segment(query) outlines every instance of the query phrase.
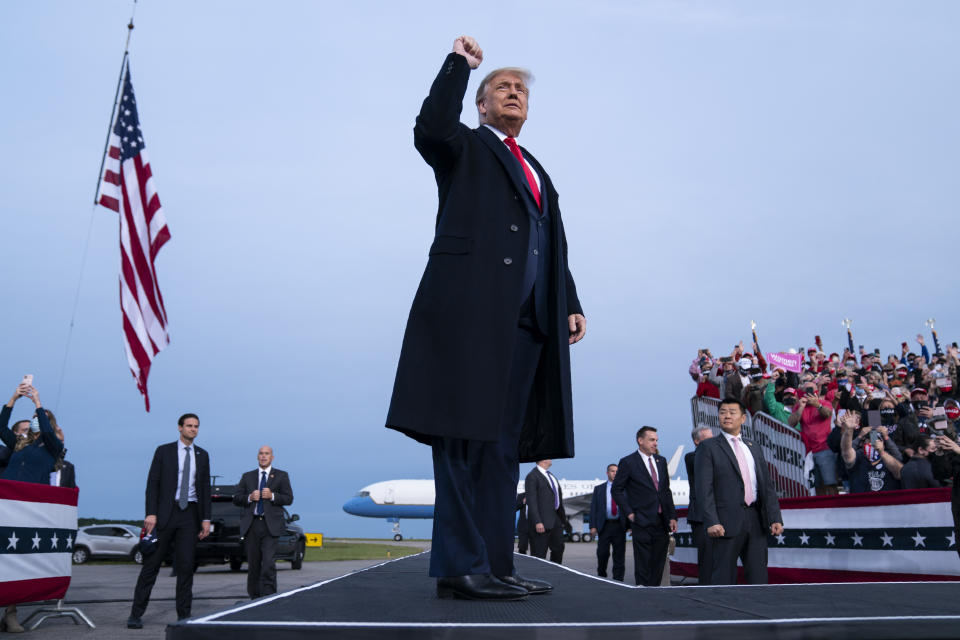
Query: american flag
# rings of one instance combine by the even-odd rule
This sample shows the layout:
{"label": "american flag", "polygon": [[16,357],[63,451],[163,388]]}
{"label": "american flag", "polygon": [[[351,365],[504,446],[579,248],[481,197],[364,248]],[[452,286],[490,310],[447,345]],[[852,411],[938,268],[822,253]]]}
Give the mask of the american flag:
{"label": "american flag", "polygon": [[167,317],[157,278],[154,261],[161,247],[171,238],[156,190],[141,131],[128,64],[124,74],[122,92],[114,117],[114,124],[109,140],[104,172],[101,178],[99,204],[118,213],[120,220],[120,298],[123,320],[123,330],[129,366],[149,412],[147,381],[152,360],[169,342]]}

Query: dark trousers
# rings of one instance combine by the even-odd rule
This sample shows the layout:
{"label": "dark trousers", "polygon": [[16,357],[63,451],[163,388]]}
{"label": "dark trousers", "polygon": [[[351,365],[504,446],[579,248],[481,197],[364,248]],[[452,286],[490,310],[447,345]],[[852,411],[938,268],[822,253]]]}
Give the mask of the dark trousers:
{"label": "dark trousers", "polygon": [[517,528],[517,552],[521,554],[527,554],[529,543],[529,533],[527,520],[525,516],[523,515],[518,519]]}
{"label": "dark trousers", "polygon": [[545,529],[544,533],[538,533],[535,529],[531,529],[529,535],[531,555],[540,558],[546,558],[548,548],[550,552],[550,561],[561,564],[565,545],[563,534],[563,526],[559,521],[559,515],[558,520],[555,526],[549,529]]}
{"label": "dark trousers", "polygon": [[623,581],[625,574],[626,529],[618,518],[613,519],[607,519],[598,533],[597,557],[598,561],[598,575],[606,578],[608,561],[610,556],[610,551],[612,546],[613,558],[612,575],[614,580]]}
{"label": "dark trousers", "polygon": [[655,525],[641,526],[633,524],[631,528],[635,570],[635,580],[637,585],[648,586],[660,586],[669,543],[669,537],[666,524],[663,518],[663,514],[659,514],[658,521]]}
{"label": "dark trousers", "polygon": [[691,523],[692,538],[697,550],[698,580],[698,584],[703,585],[707,585],[711,584],[712,560],[712,539],[707,536],[705,529],[702,523]]}
{"label": "dark trousers", "polygon": [[717,538],[711,538],[708,545],[712,547],[712,568],[710,580],[712,585],[732,585],[737,583],[737,559],[742,560],[747,584],[764,584],[768,583],[767,566],[767,536],[761,521],[760,510],[755,506],[743,507],[744,512],[743,527],[736,536]]}
{"label": "dark trousers", "polygon": [[184,511],[175,505],[172,513],[164,528],[156,531],[157,546],[154,552],[144,558],[134,593],[134,599],[131,611],[131,617],[140,618],[146,610],[160,567],[168,552],[170,544],[174,544],[174,566],[177,578],[176,589],[176,609],[178,618],[189,617],[191,613],[193,576],[195,567],[195,548],[200,527],[198,508],[196,502],[190,502]]}
{"label": "dark trousers", "polygon": [[263,518],[254,517],[246,534],[245,543],[248,566],[247,587],[248,595],[252,598],[269,595],[276,593],[276,565],[274,559],[278,538],[270,533]]}
{"label": "dark trousers", "polygon": [[518,327],[516,334],[514,353],[507,394],[498,440],[490,442],[438,437],[434,439],[432,448],[436,494],[434,510],[432,545],[430,559],[430,575],[436,577],[452,577],[475,574],[512,575],[516,495],[519,478],[518,443],[527,405],[543,346],[543,339],[533,331]]}

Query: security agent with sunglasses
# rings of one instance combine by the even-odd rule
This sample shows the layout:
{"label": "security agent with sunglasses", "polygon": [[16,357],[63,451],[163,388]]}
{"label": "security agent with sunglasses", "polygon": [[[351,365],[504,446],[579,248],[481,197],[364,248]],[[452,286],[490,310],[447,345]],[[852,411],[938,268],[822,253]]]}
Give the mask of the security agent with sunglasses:
{"label": "security agent with sunglasses", "polygon": [[435,174],[439,203],[429,258],[409,315],[386,425],[432,447],[436,495],[429,575],[436,577],[438,596],[490,600],[512,600],[551,590],[551,585],[517,575],[513,563],[514,510],[520,463],[574,456],[569,348],[584,336],[586,323],[567,262],[567,247],[556,188],[541,164],[515,141],[528,115],[530,73],[520,68],[495,69],[480,82],[475,102],[481,126],[473,130],[459,121],[471,70],[480,66],[484,54],[475,39],[462,35],[444,61],[416,120],[413,144]]}

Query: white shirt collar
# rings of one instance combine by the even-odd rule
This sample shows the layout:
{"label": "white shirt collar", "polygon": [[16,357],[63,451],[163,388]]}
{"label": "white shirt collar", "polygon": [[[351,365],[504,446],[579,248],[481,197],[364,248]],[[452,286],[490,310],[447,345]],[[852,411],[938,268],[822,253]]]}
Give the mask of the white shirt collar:
{"label": "white shirt collar", "polygon": [[482,125],[490,129],[494,133],[495,133],[502,143],[508,136],[498,129],[489,124]]}
{"label": "white shirt collar", "polygon": [[265,471],[267,475],[267,478],[269,478],[272,472],[272,465],[267,467],[266,469],[262,468],[258,466],[257,472],[258,476],[258,480],[259,479],[260,474]]}
{"label": "white shirt collar", "polygon": [[536,468],[549,480],[551,475],[547,469],[545,469],[539,465],[536,465]]}

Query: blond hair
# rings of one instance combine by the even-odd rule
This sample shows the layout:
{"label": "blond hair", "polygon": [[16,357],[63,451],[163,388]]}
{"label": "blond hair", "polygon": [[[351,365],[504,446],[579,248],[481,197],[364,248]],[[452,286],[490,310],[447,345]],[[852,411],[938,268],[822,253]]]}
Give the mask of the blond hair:
{"label": "blond hair", "polygon": [[494,78],[498,75],[506,73],[510,73],[519,76],[528,87],[534,82],[534,76],[528,69],[517,67],[504,67],[493,70],[484,77],[477,90],[475,104],[478,104],[485,96],[487,87]]}

